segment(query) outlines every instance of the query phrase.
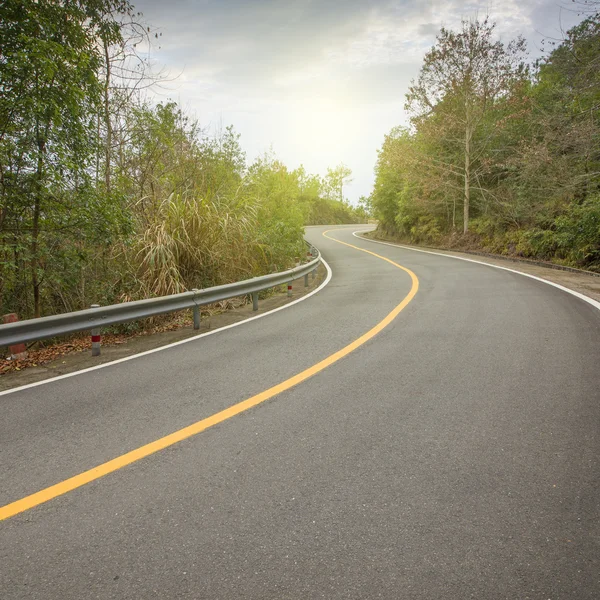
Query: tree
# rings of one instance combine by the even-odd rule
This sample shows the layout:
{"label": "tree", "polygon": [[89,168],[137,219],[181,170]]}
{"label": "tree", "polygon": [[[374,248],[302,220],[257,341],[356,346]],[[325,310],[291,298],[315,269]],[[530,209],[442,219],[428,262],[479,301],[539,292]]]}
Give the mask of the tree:
{"label": "tree", "polygon": [[327,173],[324,179],[324,187],[326,196],[330,198],[342,202],[344,201],[343,192],[343,186],[352,182],[351,176],[352,174],[352,170],[341,162],[338,166],[332,169],[328,167]]}
{"label": "tree", "polygon": [[[419,81],[413,85],[406,101],[412,117],[411,129],[394,128],[385,138],[378,157],[372,203],[382,233],[397,236],[410,243],[425,243],[457,248],[479,248],[485,251],[556,261],[592,269],[600,269],[600,77],[600,17],[597,0],[575,2],[583,21],[567,32],[562,42],[551,41],[552,51],[536,64],[535,77],[527,78],[527,70],[517,58],[522,49],[516,41],[512,50],[490,40],[493,25],[463,24],[463,31],[455,34],[442,30],[438,43],[427,56]],[[469,237],[455,235],[456,208],[464,205],[464,231],[470,231]]]}
{"label": "tree", "polygon": [[516,86],[526,78],[527,70],[524,61],[525,44],[522,38],[517,38],[506,45],[493,39],[495,25],[486,20],[463,21],[461,30],[457,32],[442,28],[435,45],[426,55],[417,81],[413,82],[406,97],[406,109],[411,115],[412,124],[417,130],[424,127],[428,120],[440,117],[437,121],[445,124],[444,132],[446,142],[460,149],[461,162],[452,161],[444,165],[450,172],[461,175],[463,182],[463,229],[465,234],[468,230],[472,187],[475,179],[473,168],[489,141],[485,135],[480,135],[482,127],[499,101],[511,93]]}
{"label": "tree", "polygon": [[122,125],[127,112],[140,91],[148,88],[165,79],[164,73],[154,73],[148,52],[139,52],[138,47],[151,48],[153,36],[157,40],[163,34],[154,30],[143,21],[143,13],[133,11],[132,6],[123,11],[123,6],[117,6],[112,15],[113,21],[112,26],[118,28],[119,36],[111,35],[111,28],[103,28],[100,32],[100,39],[102,47],[99,76],[102,86],[102,113],[97,115],[98,141],[96,164],[96,185],[100,180],[101,159],[104,159],[103,176],[106,194],[111,194],[112,163],[114,152],[122,146],[123,136],[113,135],[123,132]]}
{"label": "tree", "polygon": [[[92,302],[111,303],[220,284],[290,266],[304,253],[302,235],[305,222],[352,222],[357,216],[346,203],[324,198],[323,180],[300,169],[292,172],[273,158],[258,161],[248,170],[238,134],[230,126],[210,135],[173,102],[154,103],[142,100],[138,90],[156,81],[145,51],[138,53],[135,46],[140,42],[144,48],[155,30],[144,25],[127,0],[5,0],[0,5],[0,310],[18,311],[22,318],[89,307]],[[342,173],[334,186],[341,199],[348,173]]]}
{"label": "tree", "polygon": [[13,266],[24,262],[30,275],[35,317],[41,315],[41,285],[44,272],[44,260],[50,249],[43,233],[58,228],[76,227],[80,220],[69,212],[70,207],[80,216],[85,207],[71,200],[76,196],[79,202],[92,201],[93,195],[90,189],[90,159],[94,155],[96,136],[93,117],[101,108],[101,86],[98,76],[101,60],[101,40],[113,41],[119,38],[119,27],[112,15],[130,10],[129,4],[121,0],[37,0],[6,0],[0,7],[0,36],[2,40],[2,53],[0,61],[0,234],[13,250]]}
{"label": "tree", "polygon": [[[600,172],[600,134],[599,130],[600,100],[600,13],[596,12],[568,31],[562,43],[551,52],[540,64],[538,79],[539,84],[536,90],[536,99],[546,122],[550,122],[554,131],[558,133],[554,146],[557,154],[571,157],[570,171],[578,178],[577,184],[579,197],[582,201]],[[569,184],[575,183],[569,176]]]}

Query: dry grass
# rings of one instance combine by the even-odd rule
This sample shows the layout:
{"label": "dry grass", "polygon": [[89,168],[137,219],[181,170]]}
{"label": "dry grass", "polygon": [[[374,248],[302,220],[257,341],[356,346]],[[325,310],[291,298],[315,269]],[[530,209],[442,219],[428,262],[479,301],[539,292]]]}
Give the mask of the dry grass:
{"label": "dry grass", "polygon": [[256,214],[253,207],[243,203],[235,204],[217,200],[208,200],[190,195],[171,194],[168,198],[153,202],[152,212],[141,219],[138,236],[130,252],[130,261],[133,266],[141,297],[159,296],[176,293],[195,287],[205,287],[229,282],[256,274],[261,268],[264,255],[259,245],[253,241],[253,233],[256,229]]}

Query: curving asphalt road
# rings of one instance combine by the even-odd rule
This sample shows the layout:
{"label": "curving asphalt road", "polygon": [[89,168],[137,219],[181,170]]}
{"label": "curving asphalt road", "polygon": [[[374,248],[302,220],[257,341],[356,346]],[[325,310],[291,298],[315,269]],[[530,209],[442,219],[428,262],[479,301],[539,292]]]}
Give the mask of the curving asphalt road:
{"label": "curving asphalt road", "polygon": [[12,503],[212,415],[265,390],[322,361],[375,327],[416,287],[409,274],[380,256],[412,270],[418,279],[418,293],[381,332],[312,377],[249,410],[94,481],[0,522],[0,599],[313,599],[426,599],[595,600],[600,598],[600,311],[565,292],[507,271],[353,238],[351,227],[330,232],[331,237],[376,253],[378,257],[321,236],[325,228],[311,228],[306,238],[320,248],[334,275],[328,285],[313,297],[263,319],[141,358],[0,397],[0,506]]}

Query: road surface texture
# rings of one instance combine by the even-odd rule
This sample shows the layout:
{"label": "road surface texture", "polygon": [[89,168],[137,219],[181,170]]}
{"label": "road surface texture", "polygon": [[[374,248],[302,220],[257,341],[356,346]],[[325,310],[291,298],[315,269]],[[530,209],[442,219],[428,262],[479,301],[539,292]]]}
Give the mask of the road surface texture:
{"label": "road surface texture", "polygon": [[[487,266],[377,244],[353,237],[351,227],[321,235],[325,228],[311,228],[306,237],[321,250],[334,273],[328,286],[303,302],[247,324],[124,363],[0,396],[0,505],[16,513],[0,521],[0,599],[76,599],[426,599],[595,600],[600,598],[600,310],[546,284]],[[235,405],[297,375],[323,360],[318,373],[254,406],[193,435],[69,491],[38,495],[30,508],[18,501],[152,442]],[[367,250],[380,257],[336,242],[331,237]],[[334,354],[352,343],[344,357]],[[378,335],[360,338],[375,327]]]}

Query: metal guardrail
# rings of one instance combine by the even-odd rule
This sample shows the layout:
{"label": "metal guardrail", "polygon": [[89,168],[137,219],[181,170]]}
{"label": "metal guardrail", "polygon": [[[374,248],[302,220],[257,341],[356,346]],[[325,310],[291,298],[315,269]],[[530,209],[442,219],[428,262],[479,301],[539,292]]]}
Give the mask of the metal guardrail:
{"label": "metal guardrail", "polygon": [[[308,287],[308,277],[312,271],[313,277],[321,260],[320,252],[309,244],[309,254],[316,257],[309,262],[283,272],[270,274],[229,284],[198,290],[194,290],[172,295],[93,308],[74,312],[27,320],[0,325],[0,347],[12,346],[17,344],[40,340],[80,331],[93,330],[92,335],[99,336],[99,328],[192,308],[194,312],[194,329],[200,329],[200,306],[206,305],[239,296],[252,295],[254,311],[258,309],[258,292],[287,283],[304,276],[304,284]],[[291,293],[289,285],[287,293]]]}

